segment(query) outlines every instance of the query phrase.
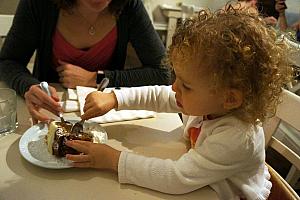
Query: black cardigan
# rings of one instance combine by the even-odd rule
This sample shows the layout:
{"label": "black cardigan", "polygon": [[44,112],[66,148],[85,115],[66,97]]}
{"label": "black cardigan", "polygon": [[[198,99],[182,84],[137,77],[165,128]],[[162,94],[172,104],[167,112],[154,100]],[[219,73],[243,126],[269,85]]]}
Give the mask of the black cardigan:
{"label": "black cardigan", "polygon": [[[13,22],[13,24],[7,36],[0,53],[0,79],[4,81],[19,94],[24,95],[31,85],[37,84],[41,81],[54,82],[58,82],[58,73],[53,69],[52,56],[52,36],[56,28],[59,11],[55,5],[51,0],[20,0]],[[124,8],[117,20],[118,37],[116,47],[110,67],[111,71],[105,70],[105,76],[109,78],[110,82],[109,86],[135,86],[161,84],[170,84],[170,72],[167,68],[162,66],[161,61],[165,55],[165,49],[148,16],[143,4],[140,0],[129,0],[129,2]],[[128,42],[131,42],[143,66],[142,68],[123,70],[126,58]],[[32,75],[26,67],[35,50],[36,50],[36,56]]]}

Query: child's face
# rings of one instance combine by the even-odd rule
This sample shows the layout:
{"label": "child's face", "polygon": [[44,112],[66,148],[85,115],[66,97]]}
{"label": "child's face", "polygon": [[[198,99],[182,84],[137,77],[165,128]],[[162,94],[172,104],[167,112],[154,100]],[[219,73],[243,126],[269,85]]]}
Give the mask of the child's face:
{"label": "child's face", "polygon": [[206,70],[199,67],[199,64],[194,61],[188,61],[183,63],[173,63],[174,68],[176,76],[176,80],[172,86],[173,91],[176,92],[175,98],[176,96],[177,105],[181,108],[183,113],[187,115],[201,116],[204,115],[216,116],[224,114],[227,111],[223,108],[224,100],[224,93],[221,91],[216,92],[211,86],[211,82]]}

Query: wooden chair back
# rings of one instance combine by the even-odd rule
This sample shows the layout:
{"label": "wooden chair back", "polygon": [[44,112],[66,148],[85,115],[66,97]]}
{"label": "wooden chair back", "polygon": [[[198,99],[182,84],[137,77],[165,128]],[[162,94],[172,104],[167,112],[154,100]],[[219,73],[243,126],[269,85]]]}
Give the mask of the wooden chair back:
{"label": "wooden chair back", "polygon": [[[272,118],[268,120],[264,123],[265,138],[266,142],[266,148],[272,148],[284,157],[298,170],[300,169],[300,156],[280,141],[274,137],[274,133],[275,133],[281,121],[283,121],[294,128],[300,132],[300,97],[293,93],[287,90],[284,90],[282,96],[282,103],[280,103],[277,109],[276,115]],[[270,199],[299,199],[299,197],[295,191],[292,188],[275,170],[268,165],[271,176],[271,180],[273,184]],[[279,198],[279,194],[277,194],[280,190],[282,195],[287,195],[284,197]],[[277,198],[274,197],[277,195]]]}

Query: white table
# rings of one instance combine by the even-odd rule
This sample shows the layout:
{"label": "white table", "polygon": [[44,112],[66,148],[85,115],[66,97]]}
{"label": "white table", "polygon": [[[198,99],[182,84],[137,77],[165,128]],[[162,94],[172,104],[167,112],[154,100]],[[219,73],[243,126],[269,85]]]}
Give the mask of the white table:
{"label": "white table", "polygon": [[[126,199],[139,200],[155,200],[198,199],[210,200],[217,199],[216,193],[208,186],[188,194],[182,195],[169,195],[132,185],[119,184],[117,180],[117,175],[109,172],[102,171],[91,169],[66,169],[52,170],[38,167],[28,162],[20,155],[18,147],[19,140],[21,136],[30,126],[29,116],[22,98],[18,97],[18,116],[19,126],[15,133],[0,138],[0,200],[37,200],[41,199],[46,200],[65,200],[70,199],[74,200],[85,199],[90,200],[94,199],[117,200]],[[167,114],[158,114],[156,118],[105,124],[103,125],[108,133],[109,141],[107,143],[119,149],[127,149],[144,155],[175,159],[179,158],[182,153],[186,151],[186,148],[181,137],[182,130],[181,127],[182,124],[177,114]],[[77,113],[65,114],[65,118],[74,117]],[[0,81],[0,87],[4,85]]]}

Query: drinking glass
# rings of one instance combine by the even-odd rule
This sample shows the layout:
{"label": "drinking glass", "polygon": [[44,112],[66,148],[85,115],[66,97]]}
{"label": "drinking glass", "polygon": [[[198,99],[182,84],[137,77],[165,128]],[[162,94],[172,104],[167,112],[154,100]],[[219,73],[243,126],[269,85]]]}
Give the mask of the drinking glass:
{"label": "drinking glass", "polygon": [[7,88],[0,88],[0,137],[4,135],[6,135],[15,131],[16,127],[16,121],[17,113],[16,115],[17,105],[17,98],[16,93],[14,90]]}

